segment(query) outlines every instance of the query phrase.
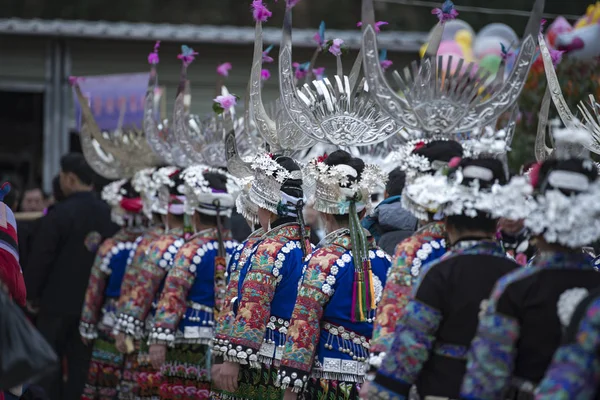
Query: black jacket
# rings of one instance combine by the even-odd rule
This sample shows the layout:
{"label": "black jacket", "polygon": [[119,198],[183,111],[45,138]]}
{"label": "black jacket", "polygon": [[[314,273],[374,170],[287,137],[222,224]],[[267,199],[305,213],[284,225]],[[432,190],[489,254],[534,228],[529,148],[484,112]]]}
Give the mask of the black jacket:
{"label": "black jacket", "polygon": [[44,217],[40,220],[39,229],[35,234],[29,255],[28,264],[24,271],[29,301],[40,305],[40,313],[76,316],[80,315],[91,269],[98,247],[103,240],[113,235],[119,229],[111,220],[109,206],[93,192],[80,192],[72,195],[59,203]]}

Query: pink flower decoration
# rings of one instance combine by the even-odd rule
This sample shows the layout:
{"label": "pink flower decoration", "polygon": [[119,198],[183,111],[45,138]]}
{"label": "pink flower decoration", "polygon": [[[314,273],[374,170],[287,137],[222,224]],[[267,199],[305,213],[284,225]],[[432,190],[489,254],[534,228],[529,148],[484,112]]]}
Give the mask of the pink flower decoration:
{"label": "pink flower decoration", "polygon": [[265,5],[264,5],[262,0],[253,0],[252,5],[253,15],[255,22],[265,22],[272,16],[272,12],[269,11]]}
{"label": "pink flower decoration", "polygon": [[541,19],[540,26],[540,33],[543,33],[545,26],[547,22],[547,20],[545,19]]}
{"label": "pink flower decoration", "polygon": [[455,168],[459,166],[462,159],[459,157],[454,157],[449,161],[448,166],[451,168]]}
{"label": "pink flower decoration", "polygon": [[265,63],[271,63],[275,60],[273,58],[269,56],[269,54],[274,47],[273,45],[270,45],[268,48],[263,51],[262,58],[262,62]]}
{"label": "pink flower decoration", "polygon": [[334,39],[329,49],[329,52],[335,56],[339,56],[343,53],[341,48],[344,43],[345,42],[341,39],[337,38],[338,39]]}
{"label": "pink flower decoration", "polygon": [[216,97],[213,101],[219,105],[222,109],[226,111],[230,109],[236,105],[237,104],[237,100],[235,96],[230,94],[229,95],[219,96]]}
{"label": "pink flower decoration", "polygon": [[538,162],[539,163],[536,163],[530,168],[529,173],[529,178],[532,186],[535,188],[538,186],[539,180],[539,174],[542,164]]}
{"label": "pink flower decoration", "polygon": [[185,45],[182,45],[182,53],[177,56],[177,58],[183,61],[184,66],[189,66],[194,60],[196,55],[198,55],[198,52],[196,52],[191,48]]}
{"label": "pink flower decoration", "polygon": [[81,78],[73,76],[70,76],[68,79],[69,84],[72,86],[79,83],[81,80]]}
{"label": "pink flower decoration", "polygon": [[308,74],[308,68],[310,65],[310,63],[299,64],[298,62],[295,62],[291,65],[294,69],[295,74],[295,78],[298,80],[304,79]]}
{"label": "pink flower decoration", "polygon": [[[389,25],[389,23],[385,21],[379,21],[375,23],[374,28],[376,33],[380,33],[381,31],[381,27],[387,25]],[[362,22],[358,22],[357,25],[358,28],[362,27]]]}
{"label": "pink flower decoration", "polygon": [[550,52],[551,57],[554,68],[555,67],[562,61],[562,57],[565,52],[566,51],[560,50],[555,50],[551,49]]}
{"label": "pink flower decoration", "polygon": [[269,80],[271,78],[271,74],[269,70],[265,69],[262,69],[261,72],[261,79],[264,81]]}
{"label": "pink flower decoration", "polygon": [[437,16],[440,22],[443,23],[447,21],[455,19],[459,14],[456,10],[452,1],[450,0],[446,0],[442,5],[442,7],[433,9],[431,13]]}
{"label": "pink flower decoration", "polygon": [[155,45],[154,46],[153,52],[151,52],[148,56],[148,63],[152,65],[155,65],[159,63],[158,49],[159,49],[161,41],[156,41]]}
{"label": "pink flower decoration", "polygon": [[217,67],[217,73],[222,76],[226,77],[229,76],[229,72],[232,68],[232,64],[229,62],[225,62]]}
{"label": "pink flower decoration", "polygon": [[393,65],[393,61],[389,60],[382,60],[381,62],[381,66],[384,71],[386,70]]}
{"label": "pink flower decoration", "polygon": [[323,79],[325,72],[325,67],[319,67],[321,68],[317,68],[313,69],[313,75],[315,76],[316,80],[320,80]]}

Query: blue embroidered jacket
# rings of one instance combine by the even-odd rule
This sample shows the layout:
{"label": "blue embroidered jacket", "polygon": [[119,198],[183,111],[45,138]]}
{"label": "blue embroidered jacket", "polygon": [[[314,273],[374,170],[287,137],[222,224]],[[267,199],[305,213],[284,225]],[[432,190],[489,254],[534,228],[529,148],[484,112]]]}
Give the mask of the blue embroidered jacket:
{"label": "blue embroidered jacket", "polygon": [[[352,302],[355,267],[349,231],[345,229],[325,237],[324,241],[304,263],[304,272],[291,322],[279,377],[282,387],[292,386],[294,391],[300,391],[310,377],[361,383],[364,379],[367,365],[369,344],[372,335],[375,312],[367,317],[366,322],[352,322],[351,312],[354,307]],[[391,264],[390,257],[380,249],[371,240],[369,252],[376,304],[380,301],[387,274]]]}
{"label": "blue embroidered jacket", "polygon": [[542,379],[555,351],[559,347],[564,328],[568,325],[574,306],[574,299],[578,302],[586,295],[588,290],[600,286],[600,275],[593,268],[588,257],[581,253],[544,252],[535,257],[531,266],[514,272],[499,280],[488,303],[482,311],[476,335],[469,351],[467,369],[461,391],[461,397],[471,399],[497,399],[509,390],[526,393],[532,395],[534,389]]}
{"label": "blue embroidered jacket", "polygon": [[579,400],[586,400],[597,399],[600,393],[600,290],[597,289],[577,306],[568,329],[561,346],[555,353],[551,364],[547,371],[545,376],[536,393],[536,400],[570,399]]}
{"label": "blue embroidered jacket", "polygon": [[496,281],[502,276],[519,266],[508,258],[500,245],[494,241],[461,241],[441,258],[425,266],[421,272],[408,305],[396,328],[396,335],[390,351],[383,360],[372,386],[371,398],[406,399],[412,386],[416,384],[420,397],[435,396],[457,398],[466,365],[466,352],[477,328],[477,317],[481,302],[488,297]]}
{"label": "blue embroidered jacket", "polygon": [[[226,286],[225,278],[226,260],[218,260],[218,251],[219,243],[216,228],[210,228],[196,234],[180,248],[173,260],[173,268],[168,272],[157,309],[150,341],[169,344],[188,343],[208,344],[213,340],[214,330],[215,314],[221,310]],[[223,232],[223,243],[226,257],[230,257],[237,247],[237,243],[231,240],[229,232]]]}
{"label": "blue embroidered jacket", "polygon": [[238,299],[234,305],[235,319],[232,323],[229,335],[223,338],[228,350],[223,356],[226,361],[248,364],[254,368],[260,368],[262,364],[278,364],[281,359],[300,279],[302,275],[302,264],[304,256],[301,244],[300,226],[296,223],[288,223],[275,228],[263,235],[246,265],[240,270],[238,288]]}

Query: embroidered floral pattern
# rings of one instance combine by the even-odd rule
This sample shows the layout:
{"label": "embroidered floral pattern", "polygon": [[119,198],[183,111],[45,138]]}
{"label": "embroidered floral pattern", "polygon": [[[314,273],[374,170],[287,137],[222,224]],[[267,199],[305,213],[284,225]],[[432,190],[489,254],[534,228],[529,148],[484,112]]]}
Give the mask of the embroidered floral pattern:
{"label": "embroidered floral pattern", "polygon": [[[198,234],[180,248],[173,261],[173,265],[166,278],[164,287],[157,308],[152,332],[150,338],[150,343],[163,343],[172,345],[176,338],[175,333],[180,322],[190,307],[187,295],[197,279],[204,279],[214,282],[214,276],[204,273],[200,269],[214,263],[214,259],[203,263],[206,253],[215,254],[218,246],[216,229],[209,229]],[[213,322],[214,307],[203,304],[192,303],[193,309],[200,309],[210,317],[203,317],[211,326]],[[233,249],[234,245],[226,234],[224,243],[226,251]],[[209,337],[204,338],[208,340],[212,339],[212,327]],[[215,295],[213,285],[209,285],[213,292],[213,300]]]}
{"label": "embroidered floral pattern", "polygon": [[80,325],[80,332],[82,336],[89,339],[93,339],[97,337],[97,326],[101,322],[103,305],[106,299],[105,291],[112,268],[116,267],[113,262],[114,257],[124,251],[129,251],[132,245],[131,241],[135,239],[136,234],[130,231],[124,230],[120,230],[117,234],[103,243],[97,255],[91,271],[83,307]]}
{"label": "embroidered floral pattern", "polygon": [[393,343],[390,351],[383,360],[375,380],[378,385],[386,387],[385,383],[391,379],[405,385],[407,392],[402,394],[407,395],[411,385],[415,383],[422,367],[429,357],[435,338],[435,334],[442,320],[442,316],[440,311],[415,299],[410,301],[407,306],[405,312],[396,329],[396,338]]}
{"label": "embroidered floral pattern", "polygon": [[574,340],[560,347],[554,355],[553,360],[536,392],[536,400],[569,399],[592,399],[600,384],[600,361],[598,357],[598,348],[600,348],[600,298],[598,297],[588,305],[581,321],[572,321],[579,326]]}
{"label": "embroidered floral pattern", "polygon": [[127,299],[131,290],[135,285],[137,277],[147,252],[150,245],[162,235],[164,231],[161,227],[150,227],[144,234],[137,238],[131,251],[130,255],[131,259],[128,263],[127,269],[122,284],[120,301],[117,309],[119,314],[127,312],[123,308],[124,299]]}
{"label": "embroidered floral pattern", "polygon": [[379,368],[382,358],[380,353],[386,353],[390,349],[394,336],[395,329],[398,321],[402,316],[405,308],[409,301],[413,286],[420,272],[421,266],[443,254],[445,245],[443,240],[445,235],[443,223],[437,222],[427,226],[421,231],[404,241],[397,247],[392,266],[388,272],[387,280],[377,312],[371,345],[371,355],[370,364],[375,368]]}
{"label": "embroidered floral pattern", "polygon": [[118,317],[118,330],[140,338],[144,327],[144,322],[155,300],[161,284],[172,265],[173,260],[179,248],[184,244],[183,233],[183,229],[178,229],[161,236],[149,246],[147,253],[135,280],[127,297],[121,299],[120,303],[123,311]]}
{"label": "embroidered floral pattern", "polygon": [[[231,334],[230,330],[235,317],[233,310],[233,305],[238,296],[238,289],[240,269],[246,264],[254,250],[255,246],[259,241],[263,231],[260,229],[250,235],[248,239],[240,245],[232,255],[228,268],[228,282],[225,296],[224,307],[216,324],[215,339],[225,340]],[[216,345],[222,345],[225,343],[216,343]]]}
{"label": "embroidered floral pattern", "polygon": [[282,280],[285,274],[291,273],[295,266],[290,266],[286,262],[286,257],[290,252],[301,250],[298,225],[292,224],[276,228],[264,235],[251,258],[246,276],[243,282],[239,296],[239,304],[235,320],[231,329],[227,346],[229,350],[224,355],[226,360],[250,365],[256,368],[260,368],[259,353],[263,362],[268,363],[271,358],[275,356],[275,347],[273,343],[268,344],[274,349],[267,354],[266,349],[261,349],[267,338],[265,333],[273,331],[268,326],[271,315],[271,302],[276,293],[277,286]]}
{"label": "embroidered floral pattern", "polygon": [[82,396],[82,400],[91,400],[111,398],[116,398],[118,392],[117,389],[122,378],[121,371],[123,363],[123,355],[119,353],[111,341],[106,341],[104,337],[95,341],[87,378]]}
{"label": "embroidered floral pattern", "polygon": [[165,400],[186,399],[194,399],[201,400],[210,398],[210,379],[208,367],[210,354],[206,345],[194,344],[182,344],[176,348],[168,351],[165,363],[161,369],[163,380],[160,389],[160,398]]}
{"label": "embroidered floral pattern", "polygon": [[504,391],[512,374],[512,366],[515,355],[514,348],[519,335],[519,325],[516,319],[496,314],[488,308],[488,312],[480,319],[478,331],[472,343],[468,354],[467,371],[462,386],[461,395],[468,398],[485,399],[498,399]]}

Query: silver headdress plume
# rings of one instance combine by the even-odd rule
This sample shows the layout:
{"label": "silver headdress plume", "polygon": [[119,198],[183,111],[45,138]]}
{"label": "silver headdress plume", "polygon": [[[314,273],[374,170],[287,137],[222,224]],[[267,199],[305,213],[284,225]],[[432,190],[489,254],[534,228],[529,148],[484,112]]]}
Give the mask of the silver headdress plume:
{"label": "silver headdress plume", "polygon": [[[550,52],[541,32],[538,37],[541,55],[543,59],[548,88],[542,103],[536,140],[536,157],[540,162],[554,152],[567,154],[573,156],[586,157],[586,152],[582,146],[594,153],[600,155],[600,106],[592,94],[588,96],[589,104],[583,101],[579,102],[578,109],[582,113],[583,122],[572,113],[563,95]],[[556,108],[560,119],[567,129],[576,132],[586,132],[590,139],[574,143],[562,141],[560,145],[555,149],[546,147],[545,138],[550,102],[550,97]]]}
{"label": "silver headdress plume", "polygon": [[368,85],[363,81],[357,87],[356,83],[360,70],[360,59],[359,57],[349,77],[344,75],[340,56],[338,56],[338,67],[333,83],[327,78],[312,81],[312,85],[304,84],[300,89],[296,88],[292,62],[292,7],[287,7],[285,17],[279,59],[279,72],[281,101],[289,118],[304,135],[317,141],[331,143],[338,146],[355,146],[375,144],[383,141],[398,132],[401,128],[394,119],[384,113],[379,106],[372,98]]}
{"label": "silver headdress plume", "polygon": [[[88,100],[83,94],[76,79],[74,79],[73,86],[81,107],[82,117],[82,122],[80,135],[83,154],[90,165],[97,173],[108,179],[114,179],[132,177],[136,171],[161,164],[163,160],[150,149],[143,130],[132,127],[124,129],[121,122],[114,131],[101,131],[97,124],[89,105]],[[122,108],[120,122],[124,111]]]}
{"label": "silver headdress plume", "polygon": [[436,55],[443,26],[441,22],[437,33],[433,35],[425,57],[420,63],[415,62],[404,71],[404,77],[395,71],[392,75],[402,91],[400,96],[391,88],[380,65],[379,54],[374,26],[375,22],[373,0],[362,0],[363,24],[363,51],[365,75],[371,92],[384,111],[404,127],[421,132],[424,137],[445,136],[452,139],[458,133],[471,131],[475,128],[494,124],[500,115],[511,108],[520,94],[533,61],[536,50],[535,35],[539,28],[545,0],[536,0],[513,68],[505,82],[500,83],[496,80],[490,81],[490,76],[480,71],[476,71],[473,63],[466,64],[461,58],[452,73],[453,58],[448,56],[447,67],[444,72],[443,58]]}
{"label": "silver headdress plume", "polygon": [[[149,56],[149,61],[156,61],[151,63],[151,68],[149,82],[146,97],[144,113],[144,129],[149,145],[155,153],[161,155],[168,164],[184,167],[192,164],[192,160],[184,153],[175,137],[172,124],[162,116],[161,104],[162,96],[158,95],[158,79],[156,66],[158,62],[158,42],[153,53]],[[152,55],[157,55],[153,59]]]}
{"label": "silver headdress plume", "polygon": [[250,116],[251,120],[255,125],[257,130],[270,146],[272,152],[276,153],[291,154],[296,151],[308,148],[314,145],[314,140],[310,137],[306,136],[302,129],[296,126],[282,107],[281,98],[277,101],[275,109],[275,115],[269,115],[266,110],[262,100],[262,84],[261,75],[263,55],[262,22],[257,19],[255,29],[255,38],[253,60],[250,82]]}

